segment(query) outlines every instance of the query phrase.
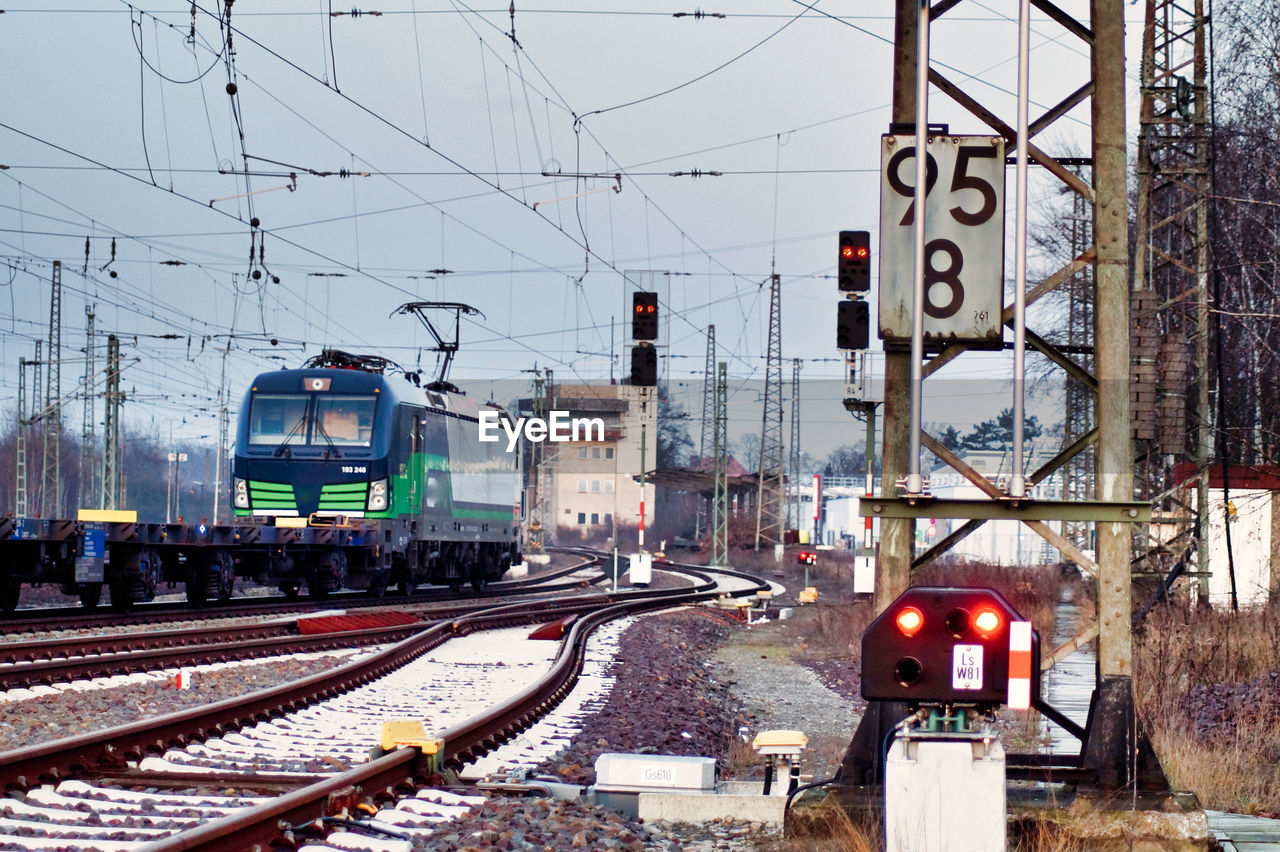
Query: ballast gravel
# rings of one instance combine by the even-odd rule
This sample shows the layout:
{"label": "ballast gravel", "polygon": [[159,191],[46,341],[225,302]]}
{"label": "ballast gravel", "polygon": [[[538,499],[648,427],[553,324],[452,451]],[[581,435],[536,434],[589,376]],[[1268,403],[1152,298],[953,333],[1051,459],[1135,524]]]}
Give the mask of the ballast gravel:
{"label": "ballast gravel", "polygon": [[[754,665],[750,654],[718,655],[714,653],[734,631],[750,629],[698,608],[637,619],[621,636],[621,649],[611,670],[613,689],[596,713],[586,718],[563,752],[532,771],[567,783],[587,785],[594,781],[594,761],[604,751],[725,756],[741,729],[783,728],[808,701],[837,702],[821,714],[839,721],[853,718],[853,704],[845,704],[802,666]],[[778,848],[780,837],[752,823],[715,823],[695,826],[640,823],[608,809],[579,802],[497,796],[489,799],[405,842],[384,837],[385,846],[372,845],[356,831],[336,834],[302,848],[313,850],[373,848],[451,850],[539,850],[543,852],[573,852],[584,849],[633,850],[640,852],[748,852]],[[175,690],[169,678],[89,691],[71,690],[0,704],[0,750],[80,733],[260,689],[347,662],[351,655],[318,655],[311,659],[294,658],[199,672],[192,690]],[[824,673],[823,681],[840,688],[840,673]],[[769,701],[773,695],[786,695],[787,705]],[[15,805],[24,797],[10,793]]]}
{"label": "ballast gravel", "polygon": [[300,655],[263,662],[231,663],[199,668],[189,689],[176,689],[174,670],[164,670],[122,677],[126,682],[115,687],[108,682],[84,682],[0,693],[0,752],[122,725],[242,695],[315,674],[349,662],[357,652]]}

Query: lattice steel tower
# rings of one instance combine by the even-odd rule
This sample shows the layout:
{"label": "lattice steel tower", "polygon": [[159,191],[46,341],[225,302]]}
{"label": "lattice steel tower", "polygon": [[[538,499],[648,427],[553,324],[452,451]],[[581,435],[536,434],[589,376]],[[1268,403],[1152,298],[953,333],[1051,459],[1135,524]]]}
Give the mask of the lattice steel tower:
{"label": "lattice steel tower", "polygon": [[[528,549],[534,552],[542,552],[545,545],[547,532],[546,525],[549,520],[547,493],[549,486],[549,477],[546,469],[547,463],[541,442],[530,442],[533,487],[533,495],[530,505],[528,522],[526,532]],[[547,371],[548,378],[545,383],[543,377],[539,375],[534,377],[532,401],[533,415],[538,418],[545,418],[548,405],[547,397],[550,393],[550,371]]]}
{"label": "lattice steel tower", "polygon": [[[93,306],[85,305],[86,317],[85,374],[83,397],[82,424],[78,494],[78,503],[80,508],[88,508],[97,493],[95,487],[95,458],[96,443],[94,410],[95,364],[94,337],[95,333],[95,315]],[[220,449],[219,460],[224,457]]]}
{"label": "lattice steel tower", "polygon": [[118,336],[110,334],[107,343],[107,377],[104,398],[104,440],[102,460],[102,508],[107,509],[117,509],[121,507],[121,475],[120,458],[121,454],[119,425],[123,395],[120,390],[120,378],[121,362]]}
{"label": "lattice steel tower", "polygon": [[24,356],[19,356],[17,416],[15,439],[16,447],[15,476],[15,510],[18,517],[26,517],[28,513],[27,450],[26,434],[28,423],[26,417],[26,374],[28,363]]}
{"label": "lattice steel tower", "polygon": [[[1095,325],[1094,308],[1096,296],[1092,266],[1082,265],[1064,284],[1068,304],[1067,327],[1067,344],[1082,367],[1089,372],[1093,371],[1092,351]],[[1094,425],[1095,393],[1075,376],[1069,373],[1065,377],[1065,425],[1062,447],[1068,448],[1091,431]],[[1095,459],[1092,450],[1085,450],[1073,456],[1063,467],[1062,499],[1076,501],[1090,500],[1095,492]],[[1091,213],[1088,202],[1078,194],[1072,192],[1072,208],[1069,218],[1065,221],[1069,251],[1072,258],[1082,257],[1093,244]],[[1073,544],[1082,549],[1093,549],[1090,523],[1074,520],[1063,521],[1063,535]]]}
{"label": "lattice steel tower", "polygon": [[714,468],[714,478],[711,533],[712,541],[710,565],[728,566],[728,505],[727,472],[728,451],[727,444],[727,362],[718,362],[715,389],[715,408],[713,442]]}
{"label": "lattice steel tower", "polygon": [[[715,389],[715,326],[712,324],[707,326],[707,342],[702,405],[700,442],[699,447],[699,471],[704,467],[709,445],[714,445]],[[695,539],[699,538],[704,527],[708,512],[703,500],[699,497],[695,519]]]}
{"label": "lattice steel tower", "polygon": [[789,462],[788,467],[789,484],[787,489],[789,493],[794,492],[795,500],[787,499],[787,529],[793,529],[799,527],[799,496],[798,489],[800,474],[800,376],[802,360],[793,358],[790,443],[788,449]]}
{"label": "lattice steel tower", "polygon": [[781,542],[783,459],[782,430],[782,413],[780,276],[775,274],[770,277],[770,306],[764,399],[758,477],[755,547]]}
{"label": "lattice steel tower", "polygon": [[[1170,511],[1165,521],[1199,522],[1201,534],[1195,542],[1188,527],[1164,544],[1171,561],[1195,546],[1202,592],[1207,593],[1208,468],[1211,420],[1208,371],[1208,294],[1209,92],[1206,82],[1206,18],[1203,1],[1146,0],[1138,155],[1138,188],[1134,277],[1139,293],[1135,295],[1135,371],[1144,405],[1135,405],[1135,432],[1139,454],[1138,493]],[[1176,476],[1174,464],[1189,461],[1193,474]]]}
{"label": "lattice steel tower", "polygon": [[49,367],[45,392],[45,407],[43,413],[45,427],[41,505],[43,516],[47,518],[58,517],[62,507],[60,456],[60,442],[62,429],[60,372],[61,362],[61,321],[62,263],[54,260],[52,273],[48,354]]}

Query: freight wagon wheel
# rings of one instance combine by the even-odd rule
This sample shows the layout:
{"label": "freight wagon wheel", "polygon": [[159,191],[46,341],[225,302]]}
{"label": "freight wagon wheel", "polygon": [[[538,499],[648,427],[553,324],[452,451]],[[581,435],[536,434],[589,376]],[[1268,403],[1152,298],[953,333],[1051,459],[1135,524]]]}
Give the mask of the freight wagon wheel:
{"label": "freight wagon wheel", "polygon": [[213,599],[224,601],[231,597],[234,584],[234,562],[229,551],[219,550],[210,561],[194,566],[186,583],[188,601],[197,607]]}
{"label": "freight wagon wheel", "polygon": [[95,609],[99,604],[102,595],[103,583],[83,583],[79,585],[78,593],[82,606],[88,609]]}
{"label": "freight wagon wheel", "polygon": [[21,588],[21,582],[15,578],[4,578],[0,583],[0,611],[7,612],[11,612],[16,608],[20,598]]}
{"label": "freight wagon wheel", "polygon": [[235,574],[234,560],[230,552],[226,550],[219,550],[216,557],[217,579],[216,593],[219,600],[225,601],[231,598],[234,590]]}
{"label": "freight wagon wheel", "polygon": [[287,598],[294,599],[299,597],[301,588],[301,583],[296,581],[285,581],[280,583],[279,587],[279,591],[283,593]]}
{"label": "freight wagon wheel", "polygon": [[128,579],[118,576],[109,583],[111,604],[114,610],[121,612],[131,609],[134,599],[131,594],[130,583]]}
{"label": "freight wagon wheel", "polygon": [[121,561],[121,569],[115,573],[110,582],[112,606],[120,612],[129,609],[135,602],[152,599],[163,578],[160,559],[154,550],[141,550],[125,555]]}

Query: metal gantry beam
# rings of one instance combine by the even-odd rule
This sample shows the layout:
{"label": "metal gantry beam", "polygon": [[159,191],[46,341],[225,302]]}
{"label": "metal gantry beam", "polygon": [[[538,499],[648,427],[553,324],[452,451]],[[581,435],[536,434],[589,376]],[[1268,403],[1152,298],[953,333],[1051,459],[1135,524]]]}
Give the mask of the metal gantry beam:
{"label": "metal gantry beam", "polygon": [[781,330],[780,276],[775,274],[770,277],[770,308],[764,397],[758,477],[755,548],[781,542],[783,461],[782,427]]}

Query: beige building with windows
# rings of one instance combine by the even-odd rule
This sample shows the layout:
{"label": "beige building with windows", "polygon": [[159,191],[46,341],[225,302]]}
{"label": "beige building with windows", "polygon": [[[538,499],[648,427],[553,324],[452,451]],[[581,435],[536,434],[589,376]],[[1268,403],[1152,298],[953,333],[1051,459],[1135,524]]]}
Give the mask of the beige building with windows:
{"label": "beige building with windows", "polygon": [[[654,486],[640,487],[640,470],[652,472],[657,468],[657,388],[615,384],[556,384],[547,399],[546,412],[566,412],[570,418],[600,419],[604,425],[603,440],[571,441],[547,441],[542,444],[544,475],[531,477],[531,501],[537,501],[537,482],[544,482],[547,493],[542,509],[545,526],[555,544],[570,545],[584,541],[602,545],[617,535],[619,546],[625,550],[634,547],[641,521],[641,501],[643,497],[646,526],[651,524],[654,505]],[[582,430],[596,437],[596,430]]]}

